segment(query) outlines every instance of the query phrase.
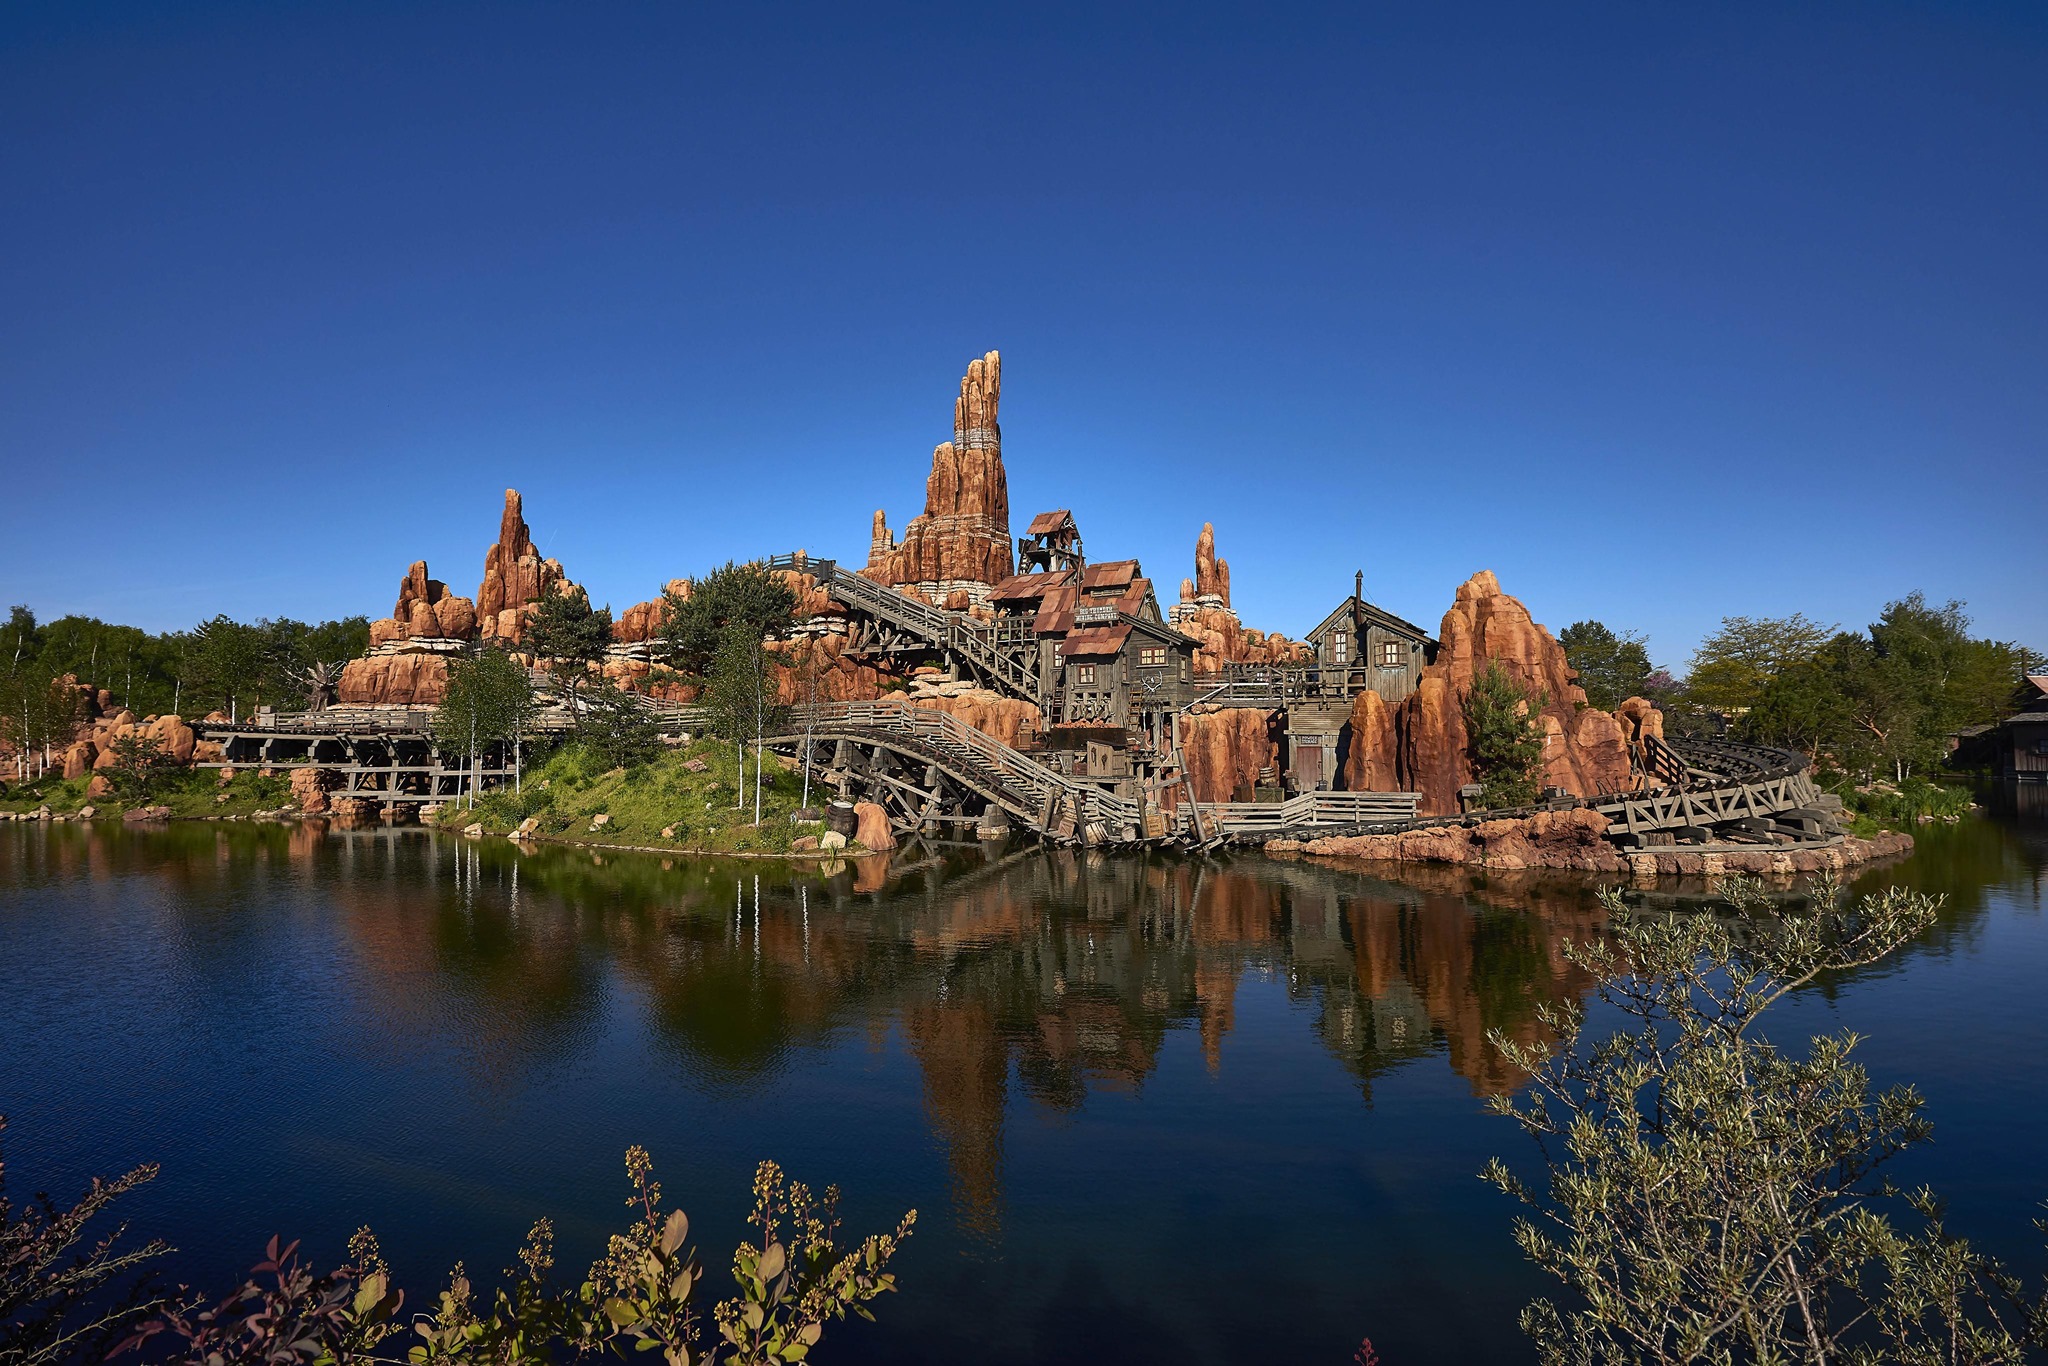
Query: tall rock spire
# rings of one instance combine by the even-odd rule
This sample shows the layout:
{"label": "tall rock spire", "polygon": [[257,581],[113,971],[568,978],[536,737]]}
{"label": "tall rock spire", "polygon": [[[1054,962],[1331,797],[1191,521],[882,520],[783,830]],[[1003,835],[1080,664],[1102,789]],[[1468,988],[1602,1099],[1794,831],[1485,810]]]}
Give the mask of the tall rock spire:
{"label": "tall rock spire", "polygon": [[970,363],[955,404],[953,440],[938,445],[933,453],[924,512],[905,526],[900,543],[891,539],[881,512],[876,514],[866,575],[883,583],[918,586],[929,595],[992,585],[1013,574],[1014,564],[998,414],[1001,365],[999,352],[992,351]]}

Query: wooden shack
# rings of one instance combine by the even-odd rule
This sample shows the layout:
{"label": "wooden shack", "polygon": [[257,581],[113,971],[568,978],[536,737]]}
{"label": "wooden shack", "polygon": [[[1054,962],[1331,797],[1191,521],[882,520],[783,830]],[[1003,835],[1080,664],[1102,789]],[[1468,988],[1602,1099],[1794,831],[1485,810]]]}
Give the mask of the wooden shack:
{"label": "wooden shack", "polygon": [[1392,705],[1408,697],[1418,685],[1423,667],[1434,659],[1438,643],[1421,628],[1363,599],[1361,572],[1353,593],[1337,606],[1304,638],[1315,650],[1315,667],[1322,676],[1322,691],[1350,696],[1371,689]]}
{"label": "wooden shack", "polygon": [[2025,783],[2048,783],[2048,675],[2029,675],[2026,681],[2031,693],[2021,711],[2001,722],[1997,729],[1997,747],[1999,771],[2002,777]]}

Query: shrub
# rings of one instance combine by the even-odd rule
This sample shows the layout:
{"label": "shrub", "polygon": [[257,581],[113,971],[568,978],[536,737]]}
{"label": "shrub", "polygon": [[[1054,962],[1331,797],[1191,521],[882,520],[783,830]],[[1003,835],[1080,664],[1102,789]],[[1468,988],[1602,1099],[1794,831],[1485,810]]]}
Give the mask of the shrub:
{"label": "shrub", "polygon": [[1490,660],[1484,670],[1477,674],[1462,703],[1471,761],[1482,790],[1481,803],[1489,809],[1520,807],[1532,804],[1539,797],[1544,735],[1537,717],[1547,698],[1540,692],[1531,693],[1497,660]]}

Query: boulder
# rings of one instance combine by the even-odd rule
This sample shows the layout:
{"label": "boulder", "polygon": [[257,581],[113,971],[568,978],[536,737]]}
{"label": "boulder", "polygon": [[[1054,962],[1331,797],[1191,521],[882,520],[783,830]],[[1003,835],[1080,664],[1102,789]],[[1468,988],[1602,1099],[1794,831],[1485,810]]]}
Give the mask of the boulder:
{"label": "boulder", "polygon": [[310,767],[294,769],[290,777],[290,786],[299,810],[308,814],[325,813],[329,808],[328,793],[333,777],[326,771]]}
{"label": "boulder", "polygon": [[174,713],[157,718],[148,725],[144,733],[159,743],[166,757],[173,762],[182,765],[192,762],[198,737],[192,727]]}
{"label": "boulder", "polygon": [[123,814],[123,821],[130,822],[164,821],[170,819],[171,811],[166,805],[150,805],[130,809]]}
{"label": "boulder", "polygon": [[854,839],[870,851],[885,851],[896,848],[896,841],[886,810],[878,804],[870,802],[859,802],[853,807],[858,821]]}
{"label": "boulder", "polygon": [[445,638],[468,640],[474,638],[477,632],[477,619],[473,602],[465,597],[450,595],[442,597],[433,607],[438,634]]}
{"label": "boulder", "polygon": [[96,801],[112,794],[112,786],[111,782],[104,773],[95,773],[86,789],[85,796],[90,801]]}
{"label": "boulder", "polygon": [[909,699],[914,706],[946,712],[985,734],[1013,748],[1018,748],[1026,735],[1036,731],[1041,721],[1041,713],[1035,705],[985,689],[966,687],[950,695],[936,694],[915,696]]}
{"label": "boulder", "polygon": [[96,745],[89,739],[80,739],[65,748],[62,758],[62,777],[68,780],[84,776],[93,769],[97,754]]}
{"label": "boulder", "polygon": [[825,851],[842,850],[846,848],[848,841],[846,834],[836,830],[828,830],[818,837],[818,849]]}
{"label": "boulder", "polygon": [[924,512],[906,526],[900,543],[890,534],[883,511],[874,513],[869,561],[862,573],[876,581],[891,585],[980,583],[992,585],[1012,575],[1014,564],[998,416],[1001,365],[999,353],[993,351],[970,363],[955,405],[953,440],[934,448]]}
{"label": "boulder", "polygon": [[791,852],[801,853],[817,851],[820,846],[820,836],[805,835],[796,837],[791,842]]}

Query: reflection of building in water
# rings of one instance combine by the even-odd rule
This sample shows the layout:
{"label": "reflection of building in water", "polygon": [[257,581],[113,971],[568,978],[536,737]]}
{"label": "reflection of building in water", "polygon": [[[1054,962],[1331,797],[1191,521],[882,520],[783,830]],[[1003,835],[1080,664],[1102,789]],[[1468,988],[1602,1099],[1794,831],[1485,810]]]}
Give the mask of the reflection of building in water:
{"label": "reflection of building in water", "polygon": [[1154,1075],[1171,1032],[1185,1028],[1212,1073],[1225,1070],[1246,972],[1283,984],[1323,1043],[1366,1088],[1388,1070],[1440,1052],[1482,1094],[1516,1083],[1484,1041],[1488,1028],[1540,1039],[1536,1008],[1585,990],[1555,952],[1560,929],[1583,933],[1597,923],[1585,892],[1533,886],[1473,894],[1470,881],[1405,886],[1301,862],[1249,859],[1226,865],[1037,849],[989,861],[980,851],[911,857],[824,877],[809,871],[606,855],[549,847],[523,854],[509,843],[374,828],[324,839],[300,832],[194,839],[180,876],[230,885],[265,862],[318,865],[319,874],[355,967],[387,984],[376,1000],[387,1048],[455,1037],[465,1062],[487,1081],[575,1048],[599,1027],[607,994],[622,983],[642,1001],[651,1040],[687,1076],[711,1089],[763,1084],[800,1052],[851,1028],[900,1039],[922,1078],[927,1124],[947,1153],[962,1221],[991,1234],[1001,1225],[1005,1116],[1015,1094],[1055,1111],[1081,1108],[1091,1091],[1139,1089]]}

